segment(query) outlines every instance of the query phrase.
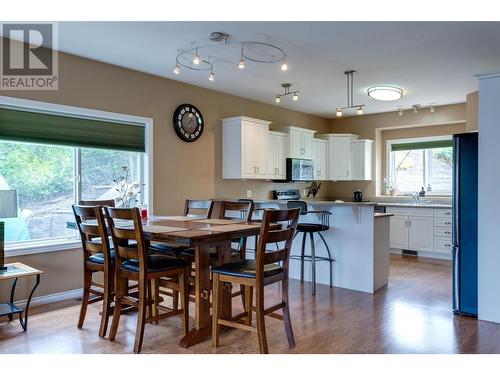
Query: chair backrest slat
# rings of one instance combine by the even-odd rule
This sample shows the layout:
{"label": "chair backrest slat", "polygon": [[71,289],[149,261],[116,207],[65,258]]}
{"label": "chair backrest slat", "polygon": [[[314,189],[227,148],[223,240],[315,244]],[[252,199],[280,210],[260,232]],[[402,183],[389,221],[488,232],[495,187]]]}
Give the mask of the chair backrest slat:
{"label": "chair backrest slat", "polygon": [[[256,255],[257,278],[263,277],[264,265],[281,261],[283,269],[288,273],[288,268],[289,260],[293,239],[296,229],[300,212],[299,208],[294,208],[283,210],[265,210],[264,212]],[[286,242],[283,249],[271,252],[266,252],[266,244],[275,242]],[[270,225],[281,221],[285,227],[277,230],[270,230]]]}
{"label": "chair backrest slat", "polygon": [[240,218],[249,221],[252,219],[253,209],[254,211],[254,205],[253,201],[222,201],[220,207],[219,215],[219,219],[233,219],[237,217],[231,216],[230,212],[238,213]]}
{"label": "chair backrest slat", "polygon": [[213,200],[206,200],[186,199],[184,209],[184,216],[199,216],[205,218],[210,218],[212,214],[213,206]]}

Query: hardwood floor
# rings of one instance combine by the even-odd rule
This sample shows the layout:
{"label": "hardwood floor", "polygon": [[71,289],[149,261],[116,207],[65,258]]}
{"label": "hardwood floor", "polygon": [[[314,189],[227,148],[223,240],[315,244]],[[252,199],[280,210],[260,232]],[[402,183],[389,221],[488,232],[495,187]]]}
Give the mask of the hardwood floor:
{"label": "hardwood floor", "polygon": [[[451,311],[452,297],[452,277],[451,262],[392,255],[389,286],[374,295],[318,285],[316,297],[311,296],[311,285],[307,283],[302,285],[294,279],[290,282],[291,314],[296,340],[296,349],[289,350],[282,322],[270,318],[266,319],[269,349],[271,353],[500,353],[500,325],[453,315]],[[99,304],[90,306],[83,330],[76,329],[80,301],[72,300],[33,308],[28,332],[23,333],[18,323],[0,322],[0,353],[132,353],[137,314],[132,313],[122,318],[115,343],[98,337],[99,321]],[[177,346],[181,336],[181,318],[175,317],[164,321],[156,326],[147,324],[144,338],[143,353],[259,353],[257,335],[237,330],[221,332],[220,347],[213,349],[210,339],[186,350]],[[266,300],[270,305],[280,297],[279,289],[271,287],[267,292]],[[234,310],[242,310],[237,302]]]}

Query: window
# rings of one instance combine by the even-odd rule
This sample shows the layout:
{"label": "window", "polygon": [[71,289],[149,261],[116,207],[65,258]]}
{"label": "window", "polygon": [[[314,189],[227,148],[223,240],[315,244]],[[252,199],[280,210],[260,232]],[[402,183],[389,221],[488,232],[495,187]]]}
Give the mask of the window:
{"label": "window", "polygon": [[451,137],[448,136],[444,137],[438,137],[387,141],[388,159],[388,170],[389,180],[387,185],[389,189],[394,188],[400,193],[412,193],[419,192],[423,186],[427,195],[451,195],[452,189],[452,152]]}
{"label": "window", "polygon": [[137,194],[132,198],[151,205],[152,177],[148,170],[152,154],[152,119],[148,118],[0,96],[0,189],[17,189],[19,202],[17,218],[2,219],[6,224],[7,254],[21,255],[67,248],[68,242],[78,241],[77,231],[68,228],[67,223],[75,220],[70,206],[82,199],[110,199],[118,196],[114,181],[124,174],[123,167],[127,167],[128,179]]}
{"label": "window", "polygon": [[36,241],[76,240],[76,230],[67,228],[67,222],[74,221],[71,205],[82,199],[90,200],[116,198],[117,194],[113,180],[122,175],[124,165],[129,172],[129,181],[143,185],[142,170],[143,154],[138,152],[70,147],[24,143],[20,142],[0,141],[0,189],[13,189],[18,191],[19,213],[17,218],[3,219],[6,223],[6,244],[29,245]]}

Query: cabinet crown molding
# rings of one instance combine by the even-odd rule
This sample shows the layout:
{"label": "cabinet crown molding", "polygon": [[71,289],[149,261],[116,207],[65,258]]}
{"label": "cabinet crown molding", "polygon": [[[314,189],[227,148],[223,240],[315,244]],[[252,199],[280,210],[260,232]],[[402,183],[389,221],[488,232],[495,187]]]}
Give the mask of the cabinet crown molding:
{"label": "cabinet crown molding", "polygon": [[299,131],[313,133],[311,134],[317,133],[317,131],[312,129],[304,128],[296,126],[287,126],[282,128],[281,128],[278,130],[283,131],[297,130]]}
{"label": "cabinet crown molding", "polygon": [[264,120],[248,117],[246,116],[233,116],[235,117],[224,118],[220,120],[224,123],[226,122],[245,121],[246,121],[263,124],[268,125],[269,125],[273,122]]}

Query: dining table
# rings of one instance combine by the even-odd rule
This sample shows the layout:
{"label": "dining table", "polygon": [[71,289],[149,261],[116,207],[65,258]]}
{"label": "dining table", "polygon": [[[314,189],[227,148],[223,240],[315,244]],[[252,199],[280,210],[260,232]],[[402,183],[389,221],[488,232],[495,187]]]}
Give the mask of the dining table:
{"label": "dining table", "polygon": [[[261,223],[236,219],[202,219],[198,217],[182,216],[154,216],[143,220],[143,230],[145,238],[150,241],[173,243],[180,246],[194,248],[194,279],[195,319],[194,327],[181,339],[179,346],[186,348],[203,341],[211,336],[211,324],[210,301],[211,290],[210,269],[211,264],[209,250],[214,248],[218,250],[217,259],[218,264],[230,261],[232,251],[231,240],[257,236],[260,231]],[[230,320],[232,316],[231,300],[232,294],[230,285],[225,285],[222,294],[222,318]],[[273,224],[277,229],[281,224]]]}

